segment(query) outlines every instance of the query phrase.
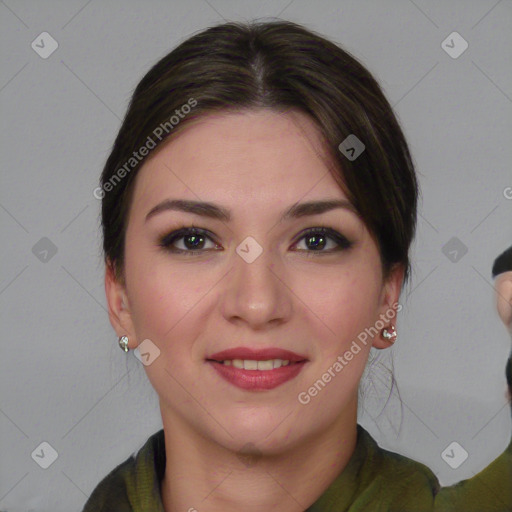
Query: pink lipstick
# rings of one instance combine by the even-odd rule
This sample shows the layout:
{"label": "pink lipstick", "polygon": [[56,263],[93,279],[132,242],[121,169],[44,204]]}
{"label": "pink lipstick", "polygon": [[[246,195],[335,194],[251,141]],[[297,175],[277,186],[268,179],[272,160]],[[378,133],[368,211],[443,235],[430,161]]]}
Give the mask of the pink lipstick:
{"label": "pink lipstick", "polygon": [[245,347],[237,347],[212,354],[206,360],[218,373],[221,377],[239,388],[249,390],[267,390],[272,389],[292,379],[300,373],[308,359],[304,356],[287,350],[275,348],[259,349],[252,349]]}

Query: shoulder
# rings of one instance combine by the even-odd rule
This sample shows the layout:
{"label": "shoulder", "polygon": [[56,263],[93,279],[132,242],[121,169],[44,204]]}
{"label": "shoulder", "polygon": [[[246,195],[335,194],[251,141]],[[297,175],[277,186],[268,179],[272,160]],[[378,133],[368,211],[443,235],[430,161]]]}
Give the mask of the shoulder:
{"label": "shoulder", "polygon": [[132,512],[132,508],[129,500],[127,486],[127,476],[132,473],[135,467],[135,458],[133,455],[115,468],[106,476],[101,481],[96,487],[87,501],[82,512],[98,512],[114,510],[118,512]]}
{"label": "shoulder", "polygon": [[432,512],[435,494],[438,492],[440,484],[431,470],[425,465],[402,455],[381,448],[368,432],[358,423],[358,436],[355,450],[347,465],[327,490],[307,511],[318,512],[345,510],[351,512],[375,511],[398,512]]}
{"label": "shoulder", "polygon": [[459,482],[449,487],[442,487],[436,500],[436,511],[442,512],[446,511],[461,510],[468,512],[479,512],[483,510],[490,512],[512,511],[512,438],[503,453],[477,474],[470,478]]}
{"label": "shoulder", "polygon": [[361,429],[363,440],[366,446],[367,460],[365,464],[366,473],[364,477],[366,483],[381,505],[387,504],[390,510],[410,510],[423,511],[432,510],[435,496],[440,491],[440,483],[430,468],[419,462],[397,453],[381,448],[366,430]]}
{"label": "shoulder", "polygon": [[142,505],[151,505],[154,511],[159,510],[160,498],[159,484],[165,469],[165,454],[163,429],[150,436],[137,454],[132,455],[112,470],[108,475],[104,477],[93,491],[81,512],[110,512],[114,510],[118,512],[134,512],[139,510]]}

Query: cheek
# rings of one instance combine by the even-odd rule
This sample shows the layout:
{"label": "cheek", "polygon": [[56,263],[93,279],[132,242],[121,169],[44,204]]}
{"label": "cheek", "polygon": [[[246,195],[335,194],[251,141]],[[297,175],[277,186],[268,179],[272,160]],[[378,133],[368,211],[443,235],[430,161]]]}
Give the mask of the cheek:
{"label": "cheek", "polygon": [[[320,320],[322,331],[327,334],[319,338],[322,342],[321,349],[325,357],[335,358],[349,348],[351,343],[363,331],[374,324],[378,316],[380,294],[379,277],[373,268],[359,270],[352,268],[329,276],[324,288],[319,288],[315,293],[310,291],[308,304]],[[366,350],[365,345],[361,343],[362,351]]]}
{"label": "cheek", "polygon": [[318,341],[317,363],[312,368],[311,378],[307,380],[306,387],[302,388],[302,397],[311,400],[304,411],[311,420],[320,417],[334,419],[345,406],[357,396],[358,387],[366,364],[373,340],[368,335],[357,338],[361,333],[365,334],[365,329],[373,326],[378,318],[380,292],[379,281],[380,276],[370,268],[365,271],[359,272],[353,269],[330,278],[329,292],[318,295],[316,310],[321,312],[322,324],[316,323],[325,335],[317,337]]}
{"label": "cheek", "polygon": [[188,324],[186,318],[198,303],[201,297],[201,290],[191,281],[187,282],[187,275],[167,271],[158,267],[154,267],[150,270],[133,269],[132,274],[132,287],[130,291],[133,298],[131,302],[133,318],[136,330],[146,337],[153,338],[157,344],[161,344],[178,336],[178,332]]}
{"label": "cheek", "polygon": [[154,261],[150,268],[143,268],[143,265],[137,265],[134,257],[132,266],[128,261],[126,267],[127,279],[130,275],[130,302],[137,343],[149,338],[159,349],[161,353],[154,363],[145,367],[146,373],[153,387],[160,396],[173,403],[191,407],[190,396],[179,383],[186,383],[186,389],[196,397],[202,397],[203,390],[196,388],[197,375],[193,373],[197,368],[189,363],[195,358],[194,352],[195,342],[204,332],[204,324],[198,316],[198,304],[207,291],[200,288],[191,273],[174,271],[170,265],[162,265]]}
{"label": "cheek", "polygon": [[155,253],[155,249],[142,248],[130,243],[127,236],[127,245],[125,266],[127,284],[133,321],[138,341],[149,338],[162,348],[168,340],[174,339],[187,324],[186,317],[199,302],[204,292],[197,282],[191,267],[189,272],[177,266],[170,265],[163,253]]}

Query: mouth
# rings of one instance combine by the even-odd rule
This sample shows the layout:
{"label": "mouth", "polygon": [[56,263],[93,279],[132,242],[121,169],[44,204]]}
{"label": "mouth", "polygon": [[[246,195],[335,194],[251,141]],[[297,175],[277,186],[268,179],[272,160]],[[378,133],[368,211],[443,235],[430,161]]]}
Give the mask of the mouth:
{"label": "mouth", "polygon": [[223,379],[242,389],[255,391],[272,389],[292,379],[298,375],[308,361],[306,357],[287,350],[272,348],[259,350],[241,347],[214,353],[205,360]]}
{"label": "mouth", "polygon": [[262,360],[240,359],[234,359],[232,360],[228,359],[220,361],[212,360],[208,360],[209,361],[218,363],[222,364],[226,366],[232,366],[238,369],[242,369],[252,371],[256,370],[265,371],[271,370],[282,367],[287,366],[290,364],[298,364],[295,362],[290,363],[290,360],[276,359]]}
{"label": "mouth", "polygon": [[226,366],[231,366],[237,369],[252,371],[267,371],[300,363],[307,361],[306,357],[287,350],[275,348],[259,349],[252,349],[245,347],[239,347],[215,353],[205,360]]}

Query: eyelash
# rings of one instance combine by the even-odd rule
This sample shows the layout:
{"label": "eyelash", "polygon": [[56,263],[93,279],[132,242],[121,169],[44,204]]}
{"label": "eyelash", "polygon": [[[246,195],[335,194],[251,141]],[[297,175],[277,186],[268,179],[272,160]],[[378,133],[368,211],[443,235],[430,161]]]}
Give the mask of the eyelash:
{"label": "eyelash", "polygon": [[[327,251],[323,250],[313,251],[315,250],[302,250],[298,251],[308,253],[307,256],[320,256],[330,254],[341,251],[350,249],[353,244],[344,236],[331,228],[325,227],[310,228],[302,232],[297,240],[294,244],[294,246],[308,236],[321,235],[331,239],[337,244],[336,248]],[[194,255],[203,253],[213,249],[191,250],[185,250],[172,248],[172,244],[181,239],[193,235],[198,235],[203,236],[209,239],[214,243],[218,245],[208,234],[206,230],[194,226],[190,227],[183,227],[164,236],[160,240],[158,245],[167,251],[176,254],[181,254]]]}

